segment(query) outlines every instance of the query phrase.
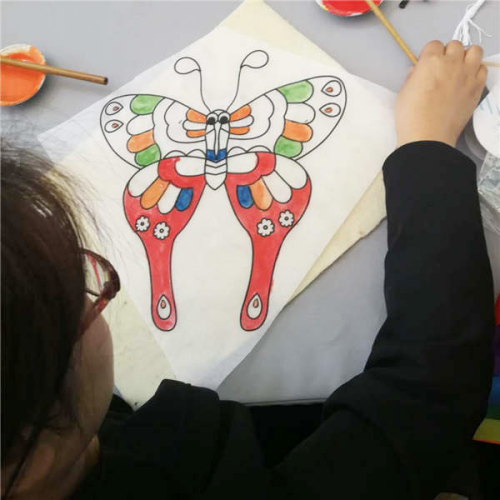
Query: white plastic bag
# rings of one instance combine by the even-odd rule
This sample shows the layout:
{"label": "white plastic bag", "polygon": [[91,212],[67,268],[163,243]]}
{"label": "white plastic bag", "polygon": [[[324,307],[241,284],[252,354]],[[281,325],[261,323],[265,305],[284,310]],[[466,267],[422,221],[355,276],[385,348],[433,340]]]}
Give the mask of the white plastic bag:
{"label": "white plastic bag", "polygon": [[479,172],[478,179],[478,189],[480,196],[482,217],[484,226],[500,235],[500,158],[488,153],[487,153],[482,166]]}

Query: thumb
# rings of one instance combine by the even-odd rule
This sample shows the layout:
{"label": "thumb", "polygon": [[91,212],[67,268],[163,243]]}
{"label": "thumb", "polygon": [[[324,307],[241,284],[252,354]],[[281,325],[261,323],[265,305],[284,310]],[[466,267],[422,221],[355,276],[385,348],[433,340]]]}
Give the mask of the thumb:
{"label": "thumb", "polygon": [[405,79],[405,83],[410,79],[413,74],[415,69],[415,65],[412,65],[409,69],[408,71]]}

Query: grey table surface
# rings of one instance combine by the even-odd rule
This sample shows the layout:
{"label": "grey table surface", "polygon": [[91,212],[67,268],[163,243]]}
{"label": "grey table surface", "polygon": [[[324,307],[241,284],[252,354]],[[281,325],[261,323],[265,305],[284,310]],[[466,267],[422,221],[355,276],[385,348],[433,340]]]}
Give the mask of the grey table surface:
{"label": "grey table surface", "polygon": [[[52,64],[110,76],[109,86],[104,87],[61,78],[48,78],[41,92],[30,101],[20,106],[2,109],[2,134],[14,140],[21,138],[26,146],[36,148],[36,135],[62,122],[122,85],[147,68],[180,50],[211,30],[238,6],[238,1],[195,1],[135,2],[43,2],[1,1],[1,43],[3,47],[15,43],[30,43],[40,48]],[[313,400],[325,398],[339,383],[360,371],[369,353],[372,342],[385,317],[383,294],[383,262],[386,250],[386,222],[359,242],[323,274],[302,294],[286,307],[254,350],[227,378],[218,390],[222,397],[254,402]],[[322,11],[313,0],[285,0],[267,2],[281,15],[351,72],[395,91],[400,87],[409,66],[406,57],[371,13],[354,19],[338,18]],[[381,8],[416,54],[431,39],[449,40],[468,3],[464,1],[413,1],[402,11],[397,2],[386,0]],[[475,20],[491,37],[482,37],[486,56],[500,52],[500,2],[490,1],[483,6]],[[496,293],[500,292],[500,237],[486,233],[496,281]],[[362,339],[363,348],[355,347],[354,339]],[[458,146],[467,153],[463,139]]]}

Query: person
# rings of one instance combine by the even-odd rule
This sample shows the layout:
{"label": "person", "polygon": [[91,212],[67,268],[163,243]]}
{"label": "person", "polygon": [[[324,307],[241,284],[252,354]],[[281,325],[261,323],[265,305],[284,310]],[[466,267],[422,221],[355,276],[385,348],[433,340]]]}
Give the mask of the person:
{"label": "person", "polygon": [[119,289],[119,281],[108,261],[84,249],[72,196],[57,182],[42,174],[45,167],[26,153],[3,151],[2,169],[2,497],[14,499],[245,498],[431,499],[446,488],[447,480],[468,453],[472,437],[485,413],[492,372],[493,285],[480,214],[474,163],[454,147],[479,100],[487,77],[480,46],[466,49],[456,40],[445,45],[434,41],[426,45],[398,95],[395,113],[398,147],[384,162],[388,232],[388,250],[385,265],[385,294],[388,317],[379,332],[363,372],[334,391],[323,406],[320,423],[311,418],[313,430],[306,436],[292,429],[302,419],[307,419],[306,407],[277,409],[272,425],[263,411],[219,398],[215,392],[174,381],[164,380],[153,397],[134,413],[115,397],[112,411],[105,417],[112,397],[113,381],[111,335],[100,311]]}

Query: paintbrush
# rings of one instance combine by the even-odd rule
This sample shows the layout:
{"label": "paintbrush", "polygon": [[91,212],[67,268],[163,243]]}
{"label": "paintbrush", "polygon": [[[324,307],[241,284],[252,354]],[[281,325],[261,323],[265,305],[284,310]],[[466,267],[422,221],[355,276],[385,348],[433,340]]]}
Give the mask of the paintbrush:
{"label": "paintbrush", "polygon": [[[417,63],[418,59],[392,25],[387,19],[373,0],[364,0],[364,1],[395,40],[413,64]],[[342,10],[341,11],[342,4],[335,3],[336,12],[329,3],[322,0],[317,0],[317,1],[323,9],[337,15],[346,15],[348,16],[360,14],[367,10],[361,7],[357,7],[356,10],[351,12],[348,7]],[[490,62],[483,62],[484,66],[496,67],[500,67],[500,63]]]}
{"label": "paintbrush", "polygon": [[[364,0],[368,5],[372,11],[381,22],[387,30],[393,37],[398,44],[413,64],[417,64],[418,60],[411,50],[392,25],[383,14],[379,8],[374,2],[373,0]],[[486,66],[495,67],[500,67],[500,63],[490,62],[483,62],[482,64]]]}
{"label": "paintbrush", "polygon": [[52,66],[23,61],[16,59],[12,59],[4,56],[0,56],[0,62],[3,64],[14,66],[22,68],[41,72],[47,74],[49,74],[82,80],[103,85],[107,85],[108,81],[107,77],[71,70]]}

